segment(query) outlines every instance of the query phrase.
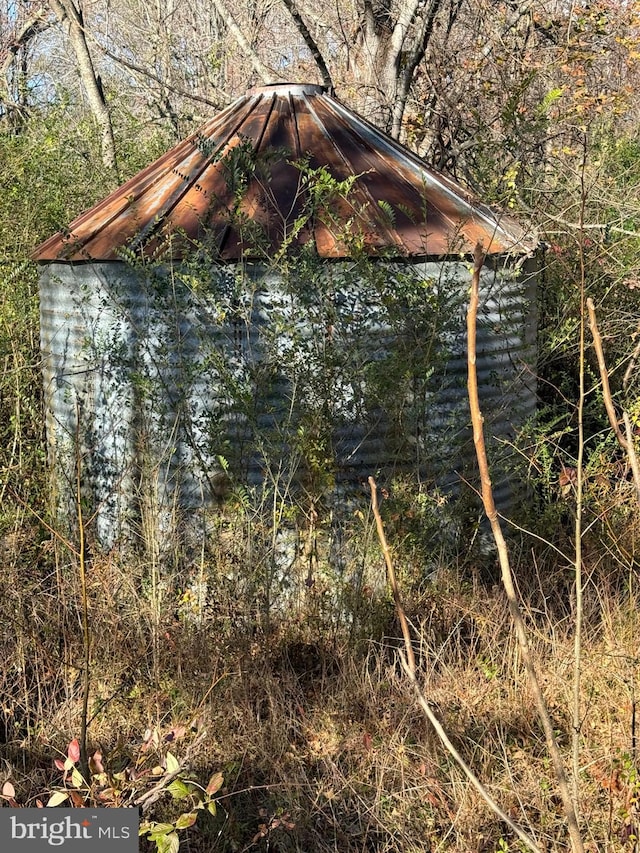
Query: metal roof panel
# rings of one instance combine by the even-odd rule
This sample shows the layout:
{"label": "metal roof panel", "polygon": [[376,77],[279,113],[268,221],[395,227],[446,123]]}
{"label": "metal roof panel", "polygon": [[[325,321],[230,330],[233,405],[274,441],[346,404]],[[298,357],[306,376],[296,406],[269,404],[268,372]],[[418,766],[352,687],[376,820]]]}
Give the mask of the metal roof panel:
{"label": "metal roof panel", "polygon": [[[510,217],[502,215],[480,203],[458,184],[434,171],[407,149],[347,108],[319,85],[280,84],[252,89],[191,135],[36,249],[32,257],[39,261],[117,260],[127,249],[148,258],[168,251],[176,260],[204,242],[224,260],[274,255],[288,241],[296,247],[312,241],[320,257],[342,257],[350,255],[354,239],[364,251],[402,256],[434,256],[471,251],[479,241],[488,253],[529,253],[538,242]],[[326,170],[336,181],[353,180],[349,192],[325,196],[313,190],[313,176],[309,170]]]}

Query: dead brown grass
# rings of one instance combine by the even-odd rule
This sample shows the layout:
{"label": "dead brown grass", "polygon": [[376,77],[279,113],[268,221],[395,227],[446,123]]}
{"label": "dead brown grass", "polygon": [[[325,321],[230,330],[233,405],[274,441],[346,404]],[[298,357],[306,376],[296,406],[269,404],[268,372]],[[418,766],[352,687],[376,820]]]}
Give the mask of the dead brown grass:
{"label": "dead brown grass", "polygon": [[[129,780],[126,797],[143,788],[145,771],[171,751],[184,765],[185,777],[205,783],[216,770],[225,774],[217,814],[184,833],[184,851],[262,851],[332,853],[519,850],[517,843],[488,809],[441,748],[414,703],[397,658],[398,634],[389,596],[372,582],[381,572],[381,558],[367,550],[367,573],[331,599],[329,569],[317,568],[317,582],[298,592],[295,605],[272,614],[266,631],[259,594],[249,595],[249,564],[240,564],[237,538],[227,562],[220,543],[192,565],[162,579],[161,607],[149,594],[148,568],[142,558],[95,557],[90,564],[89,589],[92,648],[89,747],[100,750],[113,772],[137,766],[140,776]],[[406,554],[400,558],[421,684],[452,740],[501,806],[536,838],[542,851],[566,850],[566,832],[550,764],[502,594],[494,582],[492,565],[441,566],[428,584]],[[3,541],[4,574],[0,582],[3,634],[1,783],[10,779],[22,804],[32,804],[61,782],[52,761],[80,729],[82,657],[78,582],[72,559],[40,531],[20,529]],[[581,797],[583,828],[589,851],[635,851],[638,795],[636,711],[639,658],[635,580],[632,572],[614,574],[610,563],[594,552],[586,595]],[[534,655],[562,750],[571,749],[571,571],[522,552],[518,573]],[[167,793],[154,802],[151,817],[171,817],[176,807]],[[332,626],[328,614],[340,605],[342,613]],[[364,550],[351,546],[360,567]]]}

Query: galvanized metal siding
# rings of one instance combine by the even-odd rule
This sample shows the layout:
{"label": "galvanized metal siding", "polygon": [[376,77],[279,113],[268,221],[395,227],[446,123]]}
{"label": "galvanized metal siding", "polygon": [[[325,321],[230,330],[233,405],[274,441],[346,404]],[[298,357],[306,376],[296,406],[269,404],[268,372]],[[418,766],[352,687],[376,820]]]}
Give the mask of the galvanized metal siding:
{"label": "galvanized metal siding", "polygon": [[133,343],[133,332],[128,318],[109,298],[110,288],[101,288],[101,271],[89,266],[53,264],[42,270],[40,281],[41,347],[42,352],[47,435],[49,456],[56,473],[57,499],[67,517],[75,518],[78,477],[83,485],[83,493],[92,509],[97,511],[95,524],[99,536],[106,544],[114,540],[127,513],[133,486],[130,467],[132,432],[134,413],[131,384],[127,373],[123,373],[119,363],[129,359]]}
{"label": "galvanized metal siding", "polygon": [[[499,509],[507,513],[515,509],[515,501],[523,497],[523,484],[516,472],[517,454],[512,446],[519,432],[535,415],[537,400],[536,364],[537,296],[536,263],[528,261],[517,266],[499,261],[487,264],[481,273],[478,317],[476,366],[487,447],[491,458],[494,498]],[[458,280],[460,289],[460,306],[456,324],[459,332],[445,335],[447,359],[444,375],[430,407],[431,418],[428,443],[437,475],[443,486],[458,488],[464,480],[470,479],[474,488],[478,486],[475,453],[470,426],[467,391],[467,351],[466,328],[467,295],[470,281],[470,266],[463,262],[449,262],[441,267],[449,282]]]}
{"label": "galvanized metal siding", "polygon": [[[188,268],[132,269],[121,263],[74,265],[56,263],[44,269],[41,279],[42,342],[49,449],[57,470],[62,504],[70,512],[75,493],[75,441],[80,441],[83,491],[97,511],[97,534],[105,544],[113,544],[122,533],[152,523],[165,532],[181,522],[182,517],[223,497],[228,484],[224,470],[226,464],[236,479],[249,485],[270,484],[291,495],[307,488],[304,455],[296,446],[307,412],[328,411],[332,420],[330,443],[336,464],[336,494],[355,493],[371,474],[389,478],[407,472],[449,489],[474,468],[466,394],[466,348],[465,315],[470,270],[464,261],[381,266],[391,292],[399,275],[414,275],[442,293],[449,313],[441,331],[439,370],[426,384],[418,380],[415,398],[402,400],[402,435],[388,414],[401,388],[390,387],[387,408],[383,400],[367,406],[361,385],[366,371],[384,372],[397,342],[381,300],[341,264],[330,267],[331,329],[322,327],[322,295],[306,291],[303,281],[297,298],[274,273],[256,265],[218,267],[193,277]],[[503,445],[535,410],[535,279],[530,270],[518,275],[499,262],[482,273],[477,363],[486,431],[499,449],[495,480],[498,504],[506,511],[515,492]],[[343,353],[353,360],[347,368],[331,368],[323,379],[324,359]],[[304,310],[295,300],[308,299],[308,315]]]}

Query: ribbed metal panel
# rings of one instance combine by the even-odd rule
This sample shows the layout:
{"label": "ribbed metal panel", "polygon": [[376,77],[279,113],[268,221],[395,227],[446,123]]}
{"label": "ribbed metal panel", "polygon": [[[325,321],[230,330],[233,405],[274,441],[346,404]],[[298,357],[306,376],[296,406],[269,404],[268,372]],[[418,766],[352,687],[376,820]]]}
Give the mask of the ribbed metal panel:
{"label": "ribbed metal panel", "polygon": [[[295,248],[311,244],[321,258],[350,257],[354,240],[370,255],[391,251],[399,257],[433,256],[472,251],[479,241],[488,253],[528,252],[537,241],[508,216],[487,207],[460,185],[436,172],[408,150],[351,111],[318,85],[281,85],[260,87],[247,93],[189,137],[39,247],[33,255],[38,260],[116,260],[124,248],[138,257],[153,258],[167,253],[174,259],[186,257],[204,243],[211,255],[227,261],[272,256],[285,245]],[[321,170],[338,182],[349,181],[349,188],[324,197],[310,193],[313,179]]]}
{"label": "ribbed metal panel", "polygon": [[[370,474],[391,480],[395,474],[409,473],[434,485],[453,488],[475,468],[466,395],[466,300],[469,284],[469,266],[463,261],[382,265],[387,297],[406,275],[417,278],[445,307],[435,354],[436,371],[426,382],[404,341],[403,384],[394,386],[393,357],[413,321],[410,311],[392,326],[384,296],[356,276],[347,264],[332,264],[320,293],[288,283],[258,265],[215,267],[205,285],[186,268],[135,271],[120,262],[80,265],[53,263],[41,275],[41,321],[49,448],[57,470],[61,504],[69,513],[76,493],[76,438],[79,442],[83,493],[97,514],[98,537],[107,545],[145,524],[145,513],[160,527],[170,528],[186,513],[216,502],[226,491],[225,464],[238,482],[271,484],[292,496],[314,487],[309,461],[315,436],[308,434],[316,421],[325,432],[318,437],[328,458],[315,461],[328,475],[335,468],[334,494],[357,493]],[[535,278],[531,271],[518,274],[497,262],[482,273],[477,364],[486,429],[492,448],[513,440],[517,428],[534,412],[536,399],[534,374]],[[504,471],[509,455],[501,446],[494,474],[497,502],[506,512],[517,489]],[[387,371],[391,385],[373,397],[366,384],[384,381]]]}
{"label": "ribbed metal panel", "polygon": [[[481,274],[477,335],[476,366],[487,447],[491,458],[491,469],[494,497],[499,510],[508,513],[514,509],[515,501],[523,497],[523,483],[513,468],[518,456],[512,445],[520,429],[535,416],[537,402],[536,355],[537,306],[536,301],[536,264],[528,261],[519,267],[488,262]],[[469,480],[473,488],[479,487],[467,395],[466,311],[470,272],[467,264],[451,262],[442,266],[450,277],[460,281],[460,312],[456,320],[458,331],[445,333],[447,358],[443,373],[431,407],[431,435],[428,443],[435,461],[436,476],[443,485],[457,490],[461,481]]]}
{"label": "ribbed metal panel", "polygon": [[[134,344],[133,328],[129,317],[110,297],[111,287],[103,286],[102,271],[93,267],[53,264],[43,269],[40,282],[41,340],[49,458],[56,472],[59,505],[66,516],[74,519],[79,478],[89,515],[96,511],[95,525],[101,541],[109,543],[118,536],[120,526],[127,518],[130,498],[135,489],[131,468],[134,412],[133,388],[129,372],[121,366],[130,362]],[[131,279],[131,274],[120,264],[120,273]],[[112,279],[117,270],[111,267],[108,274]]]}

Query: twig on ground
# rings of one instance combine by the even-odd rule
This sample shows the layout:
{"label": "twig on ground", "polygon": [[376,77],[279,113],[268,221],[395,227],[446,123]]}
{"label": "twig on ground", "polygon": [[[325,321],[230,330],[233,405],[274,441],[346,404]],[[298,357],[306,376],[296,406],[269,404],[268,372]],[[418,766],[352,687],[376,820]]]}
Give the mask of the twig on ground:
{"label": "twig on ground", "polygon": [[388,580],[393,594],[396,611],[399,619],[404,642],[404,654],[400,653],[401,662],[405,673],[414,691],[417,702],[443,745],[465,774],[474,788],[495,814],[513,831],[529,850],[540,853],[540,848],[521,826],[511,819],[495,801],[450,740],[430,705],[417,679],[415,657],[408,623],[398,587],[393,561],[386,537],[377,499],[377,487],[373,476],[368,478],[371,491],[371,504],[376,523],[378,537],[385,560]]}

